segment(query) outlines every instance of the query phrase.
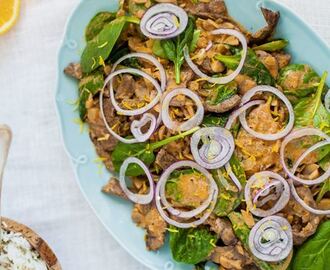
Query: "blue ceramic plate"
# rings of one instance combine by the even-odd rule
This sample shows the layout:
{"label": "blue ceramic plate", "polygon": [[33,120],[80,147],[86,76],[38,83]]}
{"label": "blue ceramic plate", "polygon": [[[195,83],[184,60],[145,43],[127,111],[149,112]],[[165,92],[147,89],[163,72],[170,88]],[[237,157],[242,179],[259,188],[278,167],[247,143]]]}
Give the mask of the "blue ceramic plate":
{"label": "blue ceramic plate", "polygon": [[[78,62],[82,51],[85,46],[84,35],[84,29],[92,17],[99,11],[115,11],[117,7],[117,0],[82,0],[69,19],[67,25],[58,57],[58,76],[56,96],[56,103],[65,146],[70,157],[76,174],[76,178],[83,193],[100,220],[117,241],[133,256],[143,264],[154,270],[180,270],[191,269],[191,266],[176,263],[172,260],[168,244],[158,252],[149,252],[145,250],[144,231],[136,227],[131,220],[131,204],[105,195],[100,192],[101,188],[107,181],[110,175],[104,168],[100,168],[95,151],[87,132],[81,132],[81,127],[73,122],[79,118],[78,113],[74,111],[70,101],[77,100],[77,82],[64,75],[63,70],[70,62]],[[311,64],[319,74],[329,69],[330,49],[320,37],[294,13],[282,5],[272,1],[242,0],[226,0],[230,15],[251,31],[255,31],[265,24],[260,11],[260,6],[280,11],[281,16],[276,35],[290,40],[289,50],[293,57],[293,62]]]}

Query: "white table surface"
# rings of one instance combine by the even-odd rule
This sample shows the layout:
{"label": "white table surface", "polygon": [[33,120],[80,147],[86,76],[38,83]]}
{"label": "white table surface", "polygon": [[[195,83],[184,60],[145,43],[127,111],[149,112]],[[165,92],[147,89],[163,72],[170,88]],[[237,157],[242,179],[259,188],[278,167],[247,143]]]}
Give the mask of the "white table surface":
{"label": "white table surface", "polygon": [[[50,244],[60,260],[64,270],[102,270],[106,269],[117,270],[141,270],[146,268],[133,259],[127,252],[122,249],[103,227],[85,201],[75,181],[69,160],[64,151],[60,135],[54,107],[54,100],[56,65],[56,54],[67,18],[79,0],[22,0],[21,15],[17,25],[8,33],[0,38],[0,122],[9,124],[15,133],[5,178],[3,202],[3,215],[24,223],[34,229]],[[330,44],[330,0],[280,0],[293,8],[300,15]]]}

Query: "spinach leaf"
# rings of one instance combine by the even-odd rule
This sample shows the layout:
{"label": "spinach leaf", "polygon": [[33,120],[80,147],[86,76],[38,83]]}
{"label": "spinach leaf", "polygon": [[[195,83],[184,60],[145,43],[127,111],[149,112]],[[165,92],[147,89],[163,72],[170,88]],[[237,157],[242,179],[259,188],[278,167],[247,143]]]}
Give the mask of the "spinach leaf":
{"label": "spinach leaf", "polygon": [[296,104],[294,108],[295,118],[295,127],[313,126],[320,129],[326,133],[330,134],[330,113],[327,112],[322,103],[321,99],[327,75],[326,71],[322,77],[317,89],[316,93],[310,96],[303,98]]}
{"label": "spinach leaf", "polygon": [[135,23],[139,23],[139,19],[134,17],[124,16],[115,19],[106,25],[104,27],[94,39],[89,41],[86,46],[82,54],[81,59],[81,68],[84,73],[89,73],[99,67],[109,56],[121,33],[126,23],[130,22]]}
{"label": "spinach leaf", "polygon": [[116,15],[116,13],[106,12],[99,12],[99,13],[95,15],[89,23],[85,31],[85,37],[86,41],[90,41],[91,40],[99,34],[105,25],[114,19]]}
{"label": "spinach leaf", "polygon": [[194,52],[197,47],[198,40],[200,36],[201,30],[196,29],[195,31],[194,29],[193,37],[189,47],[189,51],[192,52]]}
{"label": "spinach leaf", "polygon": [[287,66],[280,70],[279,77],[277,82],[282,88],[284,92],[288,97],[290,101],[296,103],[301,98],[308,96],[316,91],[321,79],[318,75],[309,65],[303,64],[292,64]]}
{"label": "spinach leaf", "polygon": [[[241,214],[237,212],[232,212],[228,214],[228,218],[229,218],[232,224],[233,229],[236,236],[242,243],[244,248],[249,252],[250,252],[248,241],[249,237],[250,229],[245,222]],[[257,258],[251,254],[250,254],[255,264],[257,265],[259,269],[264,270],[275,270],[286,269],[282,266],[288,264],[287,259],[284,260],[278,263],[268,263]],[[299,268],[297,268],[297,270],[302,270]],[[289,256],[288,259],[290,259]]]}
{"label": "spinach leaf", "polygon": [[[119,172],[121,166],[125,159],[132,156],[136,156],[137,157],[148,166],[155,160],[155,156],[152,150],[146,150],[148,147],[148,143],[125,144],[125,143],[119,141],[111,155],[112,161],[116,172]],[[135,164],[130,164],[127,169],[126,174],[128,176],[137,176],[145,174],[143,170],[139,165]]]}
{"label": "spinach leaf", "polygon": [[[212,170],[212,175],[218,186],[219,190],[218,201],[217,199],[216,205],[213,211],[215,214],[221,217],[226,216],[231,212],[235,210],[240,204],[242,200],[243,196],[243,192],[237,192],[237,188],[228,175],[225,169],[221,168],[222,169]],[[237,177],[241,183],[244,189],[246,181],[246,177],[245,172],[235,154],[231,157],[230,163],[231,167],[234,173]]]}
{"label": "spinach leaf", "polygon": [[186,229],[176,228],[172,226],[174,230],[170,231],[170,246],[173,258],[175,261],[190,264],[197,264],[203,261],[207,258],[214,247],[214,243],[218,237],[214,233],[210,232],[208,228],[202,227],[192,228]]}
{"label": "spinach leaf", "polygon": [[[255,81],[259,85],[270,85],[275,86],[275,81],[268,70],[264,65],[258,58],[256,54],[253,49],[248,49],[246,60],[242,69],[241,74],[247,75]],[[235,50],[233,55],[223,55],[219,54],[214,57],[223,63],[228,68],[233,70],[237,68],[239,64],[241,57],[241,50]]]}
{"label": "spinach leaf", "polygon": [[293,269],[306,270],[324,270],[329,268],[330,262],[330,221],[328,220],[321,224],[314,235],[301,246],[298,250],[293,260]]}
{"label": "spinach leaf", "polygon": [[161,44],[161,41],[159,40],[154,40],[152,50],[154,55],[155,55],[161,58],[166,59],[167,59],[167,55],[166,55],[164,50]]}
{"label": "spinach leaf", "polygon": [[85,76],[80,80],[79,85],[79,103],[78,108],[80,117],[83,122],[84,122],[87,111],[86,106],[86,102],[91,94],[91,96],[93,96],[99,91],[103,88],[104,82],[104,78],[102,73],[100,72],[95,72],[95,73]]}
{"label": "spinach leaf", "polygon": [[322,183],[322,185],[321,189],[318,194],[317,197],[316,202],[319,203],[327,192],[330,192],[330,178],[328,179]]}
{"label": "spinach leaf", "polygon": [[194,36],[194,32],[195,24],[193,19],[189,18],[187,27],[185,31],[181,34],[178,36],[174,38],[165,40],[161,40],[160,44],[163,49],[167,59],[168,59],[174,63],[175,75],[177,85],[178,84],[180,83],[180,75],[181,67],[184,62],[184,55],[183,51],[185,46],[191,47],[190,46]]}
{"label": "spinach leaf", "polygon": [[208,103],[212,105],[216,105],[232,97],[237,94],[237,90],[238,91],[236,82],[230,82],[230,83],[222,85],[218,85],[213,89],[212,90],[210,95],[208,96],[207,101]]}
{"label": "spinach leaf", "polygon": [[272,52],[281,50],[285,48],[288,45],[289,41],[284,39],[278,39],[280,40],[276,40],[257,46],[252,48],[255,50],[260,50]]}
{"label": "spinach leaf", "polygon": [[202,126],[207,127],[213,127],[215,126],[224,127],[228,120],[229,116],[228,112],[223,114],[220,114],[216,116],[211,114],[204,116],[203,123],[202,121]]}
{"label": "spinach leaf", "polygon": [[[116,172],[119,172],[121,166],[125,159],[132,156],[139,158],[143,162],[148,166],[153,163],[155,159],[154,150],[155,150],[174,141],[181,139],[187,136],[192,134],[200,128],[195,126],[195,128],[174,136],[165,139],[161,141],[150,144],[146,142],[143,143],[127,144],[120,142],[117,144],[114,150],[111,154],[111,158]],[[143,175],[144,171],[138,166],[134,164],[128,166],[126,173],[127,176],[136,176]]]}

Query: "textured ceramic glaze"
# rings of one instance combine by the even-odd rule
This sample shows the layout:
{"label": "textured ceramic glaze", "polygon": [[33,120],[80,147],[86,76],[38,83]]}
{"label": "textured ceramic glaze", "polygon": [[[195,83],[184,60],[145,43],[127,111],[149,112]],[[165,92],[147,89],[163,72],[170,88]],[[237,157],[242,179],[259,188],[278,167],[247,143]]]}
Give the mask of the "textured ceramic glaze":
{"label": "textured ceramic glaze", "polygon": [[[79,119],[78,112],[74,111],[71,102],[77,99],[77,82],[65,75],[62,70],[71,62],[78,62],[85,44],[84,37],[84,30],[89,21],[97,12],[105,10],[114,11],[117,7],[117,2],[109,0],[82,0],[69,19],[58,56],[58,81],[56,95],[56,101],[65,147],[72,161],[78,183],[83,193],[100,220],[117,241],[133,256],[142,263],[154,270],[181,270],[192,269],[191,266],[176,263],[172,260],[168,244],[158,252],[149,252],[145,250],[144,231],[136,227],[131,220],[131,204],[101,193],[101,187],[108,181],[110,174],[105,169],[101,167],[85,126],[85,131],[81,134],[80,126],[74,123],[74,119]],[[260,11],[261,6],[282,12],[276,35],[291,41],[288,50],[293,56],[293,62],[311,64],[319,74],[325,70],[330,71],[329,61],[330,55],[330,49],[321,38],[306,25],[303,21],[287,8],[277,2],[269,1],[245,0],[226,0],[230,15],[251,31],[255,31],[265,24]]]}

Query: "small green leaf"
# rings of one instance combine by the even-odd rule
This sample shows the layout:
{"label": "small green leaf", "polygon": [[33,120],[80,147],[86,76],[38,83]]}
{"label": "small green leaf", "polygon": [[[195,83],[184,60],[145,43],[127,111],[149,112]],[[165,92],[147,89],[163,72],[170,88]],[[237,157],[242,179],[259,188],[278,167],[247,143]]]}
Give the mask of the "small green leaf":
{"label": "small green leaf", "polygon": [[315,234],[297,250],[297,252],[293,260],[293,269],[306,270],[324,270],[329,268],[330,262],[330,222],[329,220],[322,223],[318,228]]}
{"label": "small green leaf", "polygon": [[122,16],[115,19],[106,25],[104,27],[95,38],[87,43],[86,47],[83,52],[81,58],[81,68],[84,73],[89,73],[97,68],[102,65],[102,61],[105,61],[109,56],[121,33],[126,23],[131,22],[135,23],[139,23],[138,19],[134,17]]}
{"label": "small green leaf", "polygon": [[202,126],[207,127],[213,127],[215,126],[224,127],[228,120],[229,116],[229,114],[223,113],[225,114],[220,114],[216,116],[217,115],[205,115],[203,119]]}
{"label": "small green leaf", "polygon": [[170,246],[173,258],[175,261],[190,264],[197,264],[203,261],[205,261],[214,247],[212,243],[216,241],[217,237],[214,233],[210,232],[208,228],[202,227],[185,229],[177,228],[171,225],[176,231],[170,232]]}
{"label": "small green leaf", "polygon": [[281,40],[276,40],[257,46],[252,48],[255,50],[260,50],[272,52],[281,50],[285,48],[288,44],[289,42],[288,40],[280,39]]}
{"label": "small green leaf", "polygon": [[[213,212],[217,215],[222,217],[227,215],[231,212],[235,210],[240,204],[243,197],[243,193],[237,191],[237,188],[228,175],[224,168],[219,169],[211,171],[213,177],[217,184],[219,189],[219,193],[217,202]],[[230,163],[232,170],[241,183],[244,189],[246,181],[246,177],[244,169],[242,167],[240,162],[237,157],[233,155],[230,161]]]}
{"label": "small green leaf", "polygon": [[208,103],[212,105],[216,105],[232,97],[237,94],[238,89],[237,88],[237,84],[234,82],[230,82],[230,83],[222,85],[218,85],[214,88],[212,90],[210,95],[208,96],[207,101]]}
{"label": "small green leaf", "polygon": [[[274,86],[275,82],[273,78],[268,70],[264,65],[258,58],[256,54],[252,49],[248,49],[246,60],[242,69],[240,73],[248,76],[254,80],[258,85],[270,85]],[[215,58],[225,64],[227,68],[234,70],[238,67],[241,57],[241,50],[236,50],[234,55],[223,55],[219,54],[215,56]]]}
{"label": "small green leaf", "polygon": [[85,106],[87,99],[88,101],[89,96],[93,96],[103,88],[104,82],[104,78],[101,72],[96,72],[92,74],[84,77],[80,80],[79,85],[79,105],[78,107],[81,120],[84,121],[87,112],[86,105]]}
{"label": "small green leaf", "polygon": [[99,13],[95,15],[89,23],[85,31],[85,37],[86,41],[89,41],[96,37],[106,24],[107,24],[115,18],[116,14],[117,13],[105,12],[99,12]]}
{"label": "small green leaf", "polygon": [[189,47],[189,51],[192,52],[194,52],[197,47],[197,43],[200,36],[201,30],[196,29],[195,31],[194,29],[193,37]]}
{"label": "small green leaf", "polygon": [[167,59],[167,56],[161,44],[160,40],[154,40],[152,50],[154,55],[155,55],[161,58],[166,59]]}

